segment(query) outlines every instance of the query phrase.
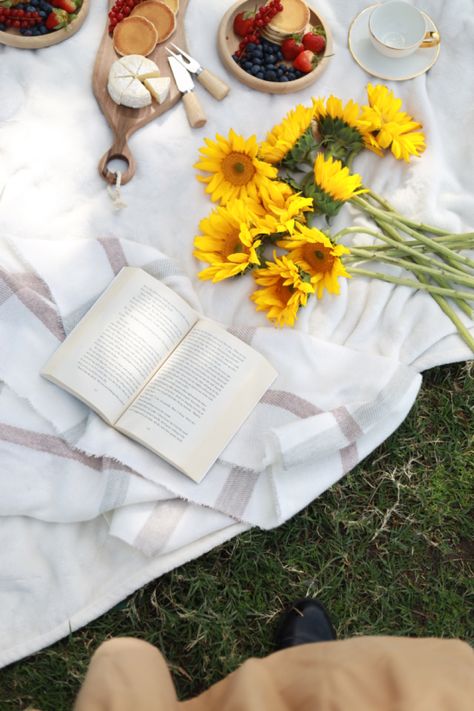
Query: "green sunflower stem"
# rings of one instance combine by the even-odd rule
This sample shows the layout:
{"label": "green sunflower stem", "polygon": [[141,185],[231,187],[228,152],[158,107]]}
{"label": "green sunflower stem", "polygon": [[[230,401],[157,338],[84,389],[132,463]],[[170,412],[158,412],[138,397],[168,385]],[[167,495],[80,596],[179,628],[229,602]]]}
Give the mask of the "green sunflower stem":
{"label": "green sunflower stem", "polygon": [[[466,327],[458,316],[447,302],[442,296],[435,294],[431,294],[432,297],[441,309],[450,319],[455,326],[460,336],[468,346],[473,353],[474,351],[474,339],[467,327]],[[424,281],[424,277],[420,277],[420,280]]]}
{"label": "green sunflower stem", "polygon": [[[387,255],[381,255],[362,248],[352,248],[351,249],[351,256],[345,259],[345,263],[353,261],[370,261],[375,260],[380,261],[406,269],[416,274],[421,273],[432,275],[437,278],[441,278],[447,281],[449,280],[474,289],[474,277],[468,277],[461,274],[457,274],[449,273],[444,270],[420,264],[416,265],[411,261]],[[358,260],[352,260],[352,255],[359,258]]]}
{"label": "green sunflower stem", "polygon": [[[445,243],[456,249],[474,249],[474,232],[473,239],[466,239],[457,235],[447,235],[438,237],[436,242]],[[381,239],[380,233],[361,226],[362,227],[351,227],[340,230],[333,238],[336,241],[346,234],[354,234],[361,233],[371,235]],[[387,251],[390,250],[400,252],[399,246],[395,247],[388,243],[379,245],[374,244],[369,246],[373,250]],[[415,239],[403,240],[403,244],[407,247],[413,248],[417,251],[425,249],[425,246]],[[397,246],[399,241],[398,239]]]}
{"label": "green sunflower stem", "polygon": [[[393,238],[396,243],[403,243],[404,241],[399,234],[393,227],[382,220],[376,220],[376,222],[381,229],[382,230],[388,232]],[[459,308],[471,318],[472,318],[472,311],[467,302],[457,295],[452,297]],[[441,288],[449,288],[449,283],[441,277],[433,277],[433,279]],[[417,256],[413,256],[414,263],[420,264],[420,256],[417,252]],[[445,267],[451,269],[447,264]],[[456,271],[459,273],[460,269]]]}
{"label": "green sunflower stem", "polygon": [[440,236],[448,234],[446,230],[427,224],[421,223],[417,223],[402,215],[386,200],[378,195],[370,189],[365,195],[372,198],[376,202],[387,211],[395,215],[408,226],[412,227],[414,229],[421,230],[425,232],[428,232],[434,235],[440,235]]}
{"label": "green sunflower stem", "polygon": [[[451,248],[439,243],[439,240],[435,240],[426,236],[402,223],[398,222],[399,228],[404,232],[430,247],[432,251],[436,252],[449,264],[453,267],[463,271],[469,274],[474,267],[474,261],[456,252]],[[437,244],[437,248],[433,246]]]}
{"label": "green sunflower stem", "polygon": [[380,220],[387,224],[394,227],[398,227],[423,243],[433,251],[443,256],[452,263],[452,261],[458,262],[467,267],[474,268],[474,260],[459,254],[435,240],[430,238],[418,231],[413,230],[401,221],[398,214],[390,214],[374,207],[360,197],[355,196],[351,198],[351,202],[357,206],[377,220]]}
{"label": "green sunflower stem", "polygon": [[[373,236],[386,243],[385,249],[391,248],[398,254],[412,256],[416,262],[423,262],[440,272],[445,271],[457,276],[464,276],[468,281],[468,285],[474,287],[474,280],[470,276],[466,276],[464,271],[446,264],[430,256],[423,252],[418,251],[412,247],[395,232],[390,228],[391,237],[383,232],[363,228],[354,227],[342,230],[335,235],[335,240],[346,233],[361,233]],[[382,230],[392,227],[381,221],[376,224],[380,224]],[[372,251],[378,245],[370,245]],[[351,246],[351,253],[355,248]]]}
{"label": "green sunflower stem", "polygon": [[420,281],[416,281],[379,272],[373,272],[369,270],[353,267],[349,267],[348,271],[352,274],[374,278],[403,286],[407,286],[411,288],[425,290],[431,293],[454,298],[460,298],[469,301],[474,301],[474,293],[464,292],[450,288],[435,286]]}

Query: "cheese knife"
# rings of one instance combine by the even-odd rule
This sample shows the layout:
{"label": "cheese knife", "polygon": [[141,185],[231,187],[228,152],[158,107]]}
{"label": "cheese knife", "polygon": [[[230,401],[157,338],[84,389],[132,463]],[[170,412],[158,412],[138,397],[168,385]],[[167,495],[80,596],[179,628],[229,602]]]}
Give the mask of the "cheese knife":
{"label": "cheese knife", "polygon": [[169,56],[168,59],[173,76],[178,89],[182,94],[183,101],[188,121],[192,128],[196,128],[204,126],[207,120],[198,98],[194,92],[194,83],[189,72],[176,58]]}

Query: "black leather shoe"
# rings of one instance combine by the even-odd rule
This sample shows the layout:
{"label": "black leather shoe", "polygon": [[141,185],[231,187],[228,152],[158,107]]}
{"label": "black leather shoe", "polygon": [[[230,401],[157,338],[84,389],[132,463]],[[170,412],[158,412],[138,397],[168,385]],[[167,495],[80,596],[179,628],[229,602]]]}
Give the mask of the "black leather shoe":
{"label": "black leather shoe", "polygon": [[275,638],[275,645],[278,650],[303,644],[335,640],[336,633],[327,612],[322,604],[317,599],[305,598],[293,603],[283,615],[278,626]]}

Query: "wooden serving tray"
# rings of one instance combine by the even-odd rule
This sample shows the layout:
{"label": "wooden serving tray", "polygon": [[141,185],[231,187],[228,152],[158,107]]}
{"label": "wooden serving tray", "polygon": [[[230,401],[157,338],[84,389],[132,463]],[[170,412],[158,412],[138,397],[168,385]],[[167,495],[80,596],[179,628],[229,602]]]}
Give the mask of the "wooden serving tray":
{"label": "wooden serving tray", "polygon": [[220,24],[218,32],[218,49],[221,60],[228,71],[243,83],[253,89],[267,93],[280,94],[286,94],[296,92],[310,86],[320,75],[325,69],[333,50],[332,36],[324,19],[308,4],[310,12],[310,26],[322,26],[326,35],[326,48],[323,56],[313,71],[298,79],[283,83],[268,81],[252,76],[242,69],[232,58],[239,45],[240,39],[233,31],[233,24],[235,16],[241,12],[252,11],[264,4],[266,0],[239,0],[225,14]]}
{"label": "wooden serving tray", "polygon": [[90,0],[83,0],[81,8],[77,17],[66,27],[43,35],[32,37],[23,36],[17,31],[0,31],[0,44],[23,49],[39,49],[57,44],[68,39],[72,36],[80,29],[86,18],[89,10]]}
{"label": "wooden serving tray", "polygon": [[[187,52],[187,46],[184,31],[184,14],[189,0],[180,0],[175,32],[164,42],[158,45],[148,57],[156,63],[162,76],[171,76],[170,92],[165,102],[159,105],[154,99],[151,105],[141,109],[133,109],[116,104],[111,98],[107,90],[108,76],[112,63],[119,58],[113,47],[113,42],[108,30],[108,16],[105,17],[106,27],[96,58],[93,74],[93,90],[98,103],[113,133],[113,141],[112,145],[99,162],[99,172],[104,179],[111,184],[115,184],[117,175],[108,169],[108,163],[114,159],[121,159],[127,164],[127,168],[121,175],[121,183],[126,184],[135,175],[136,163],[127,143],[132,134],[174,106],[181,99],[181,94],[176,86],[169,67],[165,45],[171,41]],[[113,5],[115,0],[109,0],[109,10]]]}

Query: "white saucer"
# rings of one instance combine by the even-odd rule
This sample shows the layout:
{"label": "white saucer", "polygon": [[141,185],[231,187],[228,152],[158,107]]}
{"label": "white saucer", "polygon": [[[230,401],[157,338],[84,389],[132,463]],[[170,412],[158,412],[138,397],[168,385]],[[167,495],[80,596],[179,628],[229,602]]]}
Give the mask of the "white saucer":
{"label": "white saucer", "polygon": [[[410,56],[397,59],[386,57],[376,50],[372,44],[369,36],[368,25],[369,14],[376,5],[371,5],[363,10],[352,22],[349,29],[348,40],[349,49],[354,59],[360,67],[373,76],[387,80],[404,80],[411,79],[424,73],[430,69],[437,60],[440,50],[440,44],[433,47],[419,49]],[[436,25],[428,15],[422,12],[426,19],[428,31],[438,31]]]}

